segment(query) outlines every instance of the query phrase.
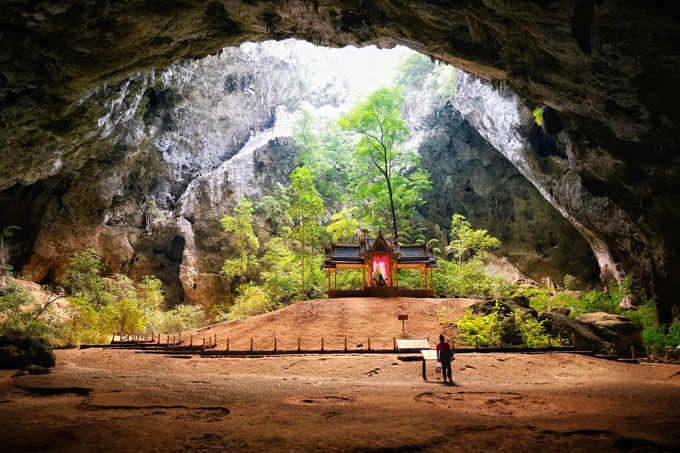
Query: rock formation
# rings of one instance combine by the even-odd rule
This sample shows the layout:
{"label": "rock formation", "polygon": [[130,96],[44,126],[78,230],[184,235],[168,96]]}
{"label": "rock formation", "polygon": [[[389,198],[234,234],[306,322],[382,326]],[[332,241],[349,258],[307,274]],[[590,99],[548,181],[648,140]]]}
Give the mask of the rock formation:
{"label": "rock formation", "polygon": [[[669,320],[679,284],[674,277],[680,268],[680,243],[674,231],[680,217],[678,165],[678,98],[680,29],[677,15],[664,5],[631,1],[550,0],[521,4],[475,0],[463,3],[348,1],[226,2],[215,1],[175,2],[67,0],[59,3],[21,0],[0,5],[0,147],[4,154],[0,170],[0,188],[25,194],[36,209],[44,210],[43,223],[58,211],[79,204],[72,189],[121,180],[120,169],[110,161],[131,151],[112,146],[107,156],[100,155],[93,144],[106,137],[113,118],[147,110],[146,120],[153,130],[171,130],[175,125],[165,117],[162,106],[178,102],[174,92],[165,92],[160,85],[133,97],[123,94],[144,81],[140,71],[163,68],[182,58],[199,58],[244,41],[296,37],[333,46],[377,44],[386,48],[400,43],[481,76],[499,86],[506,86],[532,107],[544,105],[544,128],[567,158],[556,155],[534,157],[527,151],[512,153],[500,150],[581,233],[595,251],[603,275],[616,278],[629,273],[658,299],[661,320]],[[67,183],[62,176],[89,167],[92,181]],[[124,184],[152,184],[155,177],[140,170]],[[56,207],[43,194],[45,190],[64,193],[65,204]],[[92,216],[100,215],[116,193],[92,205]],[[123,250],[130,241],[122,230],[110,240]],[[149,159],[148,168],[161,156],[143,155],[136,159]],[[96,130],[91,127],[93,117],[101,120]],[[150,109],[135,108],[143,101]],[[521,124],[529,122],[523,112]]]}

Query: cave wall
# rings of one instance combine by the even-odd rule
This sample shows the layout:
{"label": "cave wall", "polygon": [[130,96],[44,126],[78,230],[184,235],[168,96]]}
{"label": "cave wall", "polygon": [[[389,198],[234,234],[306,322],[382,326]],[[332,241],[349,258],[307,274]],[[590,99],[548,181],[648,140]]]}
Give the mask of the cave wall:
{"label": "cave wall", "polygon": [[508,159],[489,144],[451,104],[447,103],[428,115],[419,125],[425,135],[418,149],[422,168],[430,172],[434,190],[426,194],[426,204],[418,209],[421,218],[432,231],[439,232],[440,244],[449,244],[448,231],[453,213],[463,214],[475,228],[486,229],[503,243],[499,254],[505,257],[523,273],[539,282],[548,277],[558,284],[562,284],[564,275],[570,274],[576,277],[581,287],[589,286],[598,281],[599,268],[589,245],[583,237],[541,194],[517,169]]}
{"label": "cave wall", "polygon": [[[673,232],[678,219],[678,167],[680,52],[678,14],[662,2],[574,0],[508,2],[475,0],[461,3],[421,1],[302,1],[270,2],[205,1],[187,2],[68,0],[57,2],[19,0],[0,4],[0,149],[4,150],[0,170],[0,188],[7,189],[18,183],[26,186],[85,167],[95,155],[92,145],[108,133],[105,119],[93,130],[90,120],[129,111],[135,99],[119,95],[120,84],[142,83],[133,75],[151,68],[161,68],[181,58],[202,57],[243,41],[296,37],[328,45],[403,44],[481,76],[499,86],[507,86],[522,99],[546,105],[558,112],[565,133],[557,139],[569,163],[550,158],[537,161],[529,152],[505,155],[565,217],[578,227],[595,251],[605,276],[631,275],[658,299],[661,319],[668,320],[680,284],[675,277],[679,266],[678,242]],[[60,206],[45,209],[49,217]],[[116,180],[118,176],[104,172],[104,176]],[[112,156],[122,151],[112,147]]]}

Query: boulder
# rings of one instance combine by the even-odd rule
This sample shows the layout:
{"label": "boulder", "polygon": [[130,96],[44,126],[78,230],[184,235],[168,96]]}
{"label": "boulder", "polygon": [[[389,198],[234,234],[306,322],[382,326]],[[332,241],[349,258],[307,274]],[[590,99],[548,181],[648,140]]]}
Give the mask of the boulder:
{"label": "boulder", "polygon": [[637,349],[642,348],[642,339],[640,326],[623,316],[611,314],[603,312],[581,314],[576,319],[586,324],[594,333],[615,345],[616,352],[619,354],[628,354],[632,345]]}
{"label": "boulder", "polygon": [[552,313],[557,313],[561,314],[565,316],[569,316],[571,312],[571,308],[567,307],[555,307],[548,310]]}
{"label": "boulder", "polygon": [[516,298],[512,299],[504,298],[496,298],[490,297],[469,306],[475,314],[485,315],[495,310],[497,305],[502,313],[507,314],[511,314],[515,309],[519,309],[524,313],[536,318],[537,314],[536,310],[528,306],[528,301],[521,300],[527,298]]}
{"label": "boulder", "polygon": [[547,332],[554,336],[559,336],[570,341],[572,334],[574,335],[575,347],[578,349],[588,350],[603,354],[611,354],[616,350],[613,343],[599,336],[592,331],[587,324],[575,319],[557,312],[552,312],[541,313],[538,317],[539,321],[545,321],[544,326]]}
{"label": "boulder", "polygon": [[41,338],[20,336],[11,338],[6,336],[0,336],[0,369],[18,369],[33,365],[49,368],[55,366],[55,358],[51,346],[45,339]]}

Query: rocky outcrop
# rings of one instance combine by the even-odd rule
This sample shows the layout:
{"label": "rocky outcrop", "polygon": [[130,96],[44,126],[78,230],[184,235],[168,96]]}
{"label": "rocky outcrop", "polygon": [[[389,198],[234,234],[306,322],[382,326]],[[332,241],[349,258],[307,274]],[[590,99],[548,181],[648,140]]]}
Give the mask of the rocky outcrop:
{"label": "rocky outcrop", "polygon": [[[589,243],[598,262],[602,279],[620,281],[627,275],[632,276],[635,284],[646,288],[659,299],[659,316],[666,320],[671,312],[674,301],[668,292],[678,284],[673,277],[673,270],[679,265],[677,237],[663,227],[680,221],[678,207],[667,204],[676,197],[670,193],[661,194],[660,201],[649,199],[648,195],[656,191],[674,190],[669,182],[678,179],[678,167],[673,165],[661,167],[649,166],[649,180],[639,182],[645,187],[634,191],[616,185],[624,184],[629,187],[633,181],[616,181],[617,176],[639,174],[639,169],[634,170],[620,155],[616,156],[595,144],[585,145],[573,136],[581,133],[576,128],[563,130],[553,137],[548,132],[550,125],[538,129],[531,112],[517,95],[506,89],[495,87],[478,78],[459,71],[457,80],[455,106],[474,128],[511,162],[539,191],[582,235]],[[658,211],[660,202],[664,205],[667,218],[661,221]],[[602,162],[595,163],[592,158],[584,159],[590,152],[599,155]],[[635,208],[627,208],[626,196],[629,201],[635,200]],[[595,168],[605,163],[614,169]]]}
{"label": "rocky outcrop", "polygon": [[18,369],[32,365],[37,365],[43,367],[53,367],[55,364],[55,358],[50,345],[47,341],[41,338],[29,337],[14,337],[0,336],[0,369]]}
{"label": "rocky outcrop", "polygon": [[[426,194],[427,203],[419,209],[422,220],[435,232],[441,232],[438,238],[443,246],[450,240],[446,235],[453,213],[463,214],[475,228],[486,229],[503,243],[500,252],[525,274],[538,281],[545,277],[561,284],[565,274],[574,275],[583,285],[598,281],[598,265],[588,244],[581,235],[541,194],[517,169],[512,163],[489,144],[460,114],[452,105],[447,104],[421,120],[419,126],[425,136],[418,149],[423,168],[430,172],[434,190]],[[496,111],[486,108],[487,115],[496,117]]]}

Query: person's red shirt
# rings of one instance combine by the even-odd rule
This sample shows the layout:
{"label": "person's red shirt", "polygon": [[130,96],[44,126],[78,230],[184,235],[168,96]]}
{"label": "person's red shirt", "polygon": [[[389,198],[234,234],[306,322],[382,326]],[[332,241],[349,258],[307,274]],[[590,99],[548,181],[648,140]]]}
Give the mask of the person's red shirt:
{"label": "person's red shirt", "polygon": [[445,341],[441,341],[436,345],[436,349],[438,352],[438,360],[442,361],[441,360],[441,353],[449,351],[451,347],[448,341],[444,340]]}

